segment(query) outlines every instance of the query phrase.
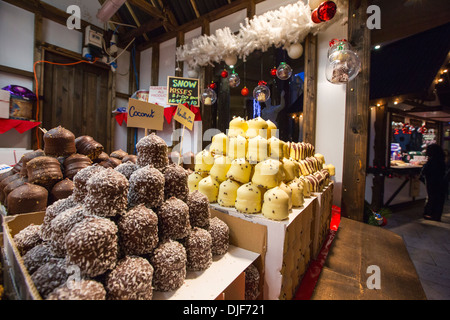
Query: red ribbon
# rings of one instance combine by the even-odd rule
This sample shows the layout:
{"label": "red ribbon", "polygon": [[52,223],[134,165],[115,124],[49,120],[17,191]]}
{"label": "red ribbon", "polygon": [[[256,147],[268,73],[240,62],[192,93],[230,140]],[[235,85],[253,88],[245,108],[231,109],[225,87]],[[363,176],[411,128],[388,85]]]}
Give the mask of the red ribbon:
{"label": "red ribbon", "polygon": [[36,122],[24,120],[10,119],[0,119],[0,134],[2,134],[14,128],[15,130],[21,134],[38,126],[42,123],[40,122]]}
{"label": "red ribbon", "polygon": [[[168,124],[170,124],[174,115],[175,115],[177,108],[177,106],[173,106],[164,109],[164,115]],[[202,121],[200,108],[195,106],[189,105],[186,103],[184,104],[182,104],[195,114],[195,118],[194,121]]]}
{"label": "red ribbon", "polygon": [[123,122],[127,123],[127,113],[117,113],[115,116],[115,118],[117,122],[121,127],[123,123]]}

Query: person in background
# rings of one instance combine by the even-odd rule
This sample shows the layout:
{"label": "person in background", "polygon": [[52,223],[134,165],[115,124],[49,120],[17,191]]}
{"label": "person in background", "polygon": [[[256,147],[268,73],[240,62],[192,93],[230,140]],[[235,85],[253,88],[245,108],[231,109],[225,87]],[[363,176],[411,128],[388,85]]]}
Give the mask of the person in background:
{"label": "person in background", "polygon": [[426,156],[428,157],[428,161],[423,167],[421,175],[424,177],[428,195],[427,201],[424,210],[424,219],[431,220],[440,221],[443,211],[444,205],[446,198],[447,186],[447,182],[445,178],[446,171],[445,156],[443,149],[437,144],[432,144],[426,147]]}

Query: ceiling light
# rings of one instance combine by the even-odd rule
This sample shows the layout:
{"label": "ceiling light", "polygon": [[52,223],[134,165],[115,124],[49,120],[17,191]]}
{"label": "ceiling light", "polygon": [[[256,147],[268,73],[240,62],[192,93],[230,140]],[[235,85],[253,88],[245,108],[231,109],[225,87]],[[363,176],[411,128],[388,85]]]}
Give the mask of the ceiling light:
{"label": "ceiling light", "polygon": [[381,47],[381,45],[377,45],[373,48],[376,50],[380,49]]}

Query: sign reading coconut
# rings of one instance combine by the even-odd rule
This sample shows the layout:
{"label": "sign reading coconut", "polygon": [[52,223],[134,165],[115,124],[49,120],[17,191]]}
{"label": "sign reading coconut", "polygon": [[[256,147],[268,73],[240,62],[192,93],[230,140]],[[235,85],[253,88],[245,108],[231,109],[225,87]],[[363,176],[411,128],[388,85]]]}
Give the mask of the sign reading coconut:
{"label": "sign reading coconut", "polygon": [[154,104],[134,99],[129,99],[128,107],[127,112],[127,126],[131,127],[158,130],[162,130],[164,121],[164,107]]}
{"label": "sign reading coconut", "polygon": [[199,95],[200,97],[199,80],[197,79],[175,77],[169,76],[167,83],[167,103],[170,105],[174,105],[183,104],[187,103],[188,105],[199,106]]}

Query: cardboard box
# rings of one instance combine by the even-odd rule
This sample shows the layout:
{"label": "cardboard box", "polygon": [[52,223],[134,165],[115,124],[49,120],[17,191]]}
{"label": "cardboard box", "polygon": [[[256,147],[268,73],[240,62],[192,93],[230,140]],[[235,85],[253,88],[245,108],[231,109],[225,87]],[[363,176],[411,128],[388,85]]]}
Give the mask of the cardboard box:
{"label": "cardboard box", "polygon": [[5,90],[0,90],[0,118],[7,119],[9,118],[10,114],[10,92]]}

